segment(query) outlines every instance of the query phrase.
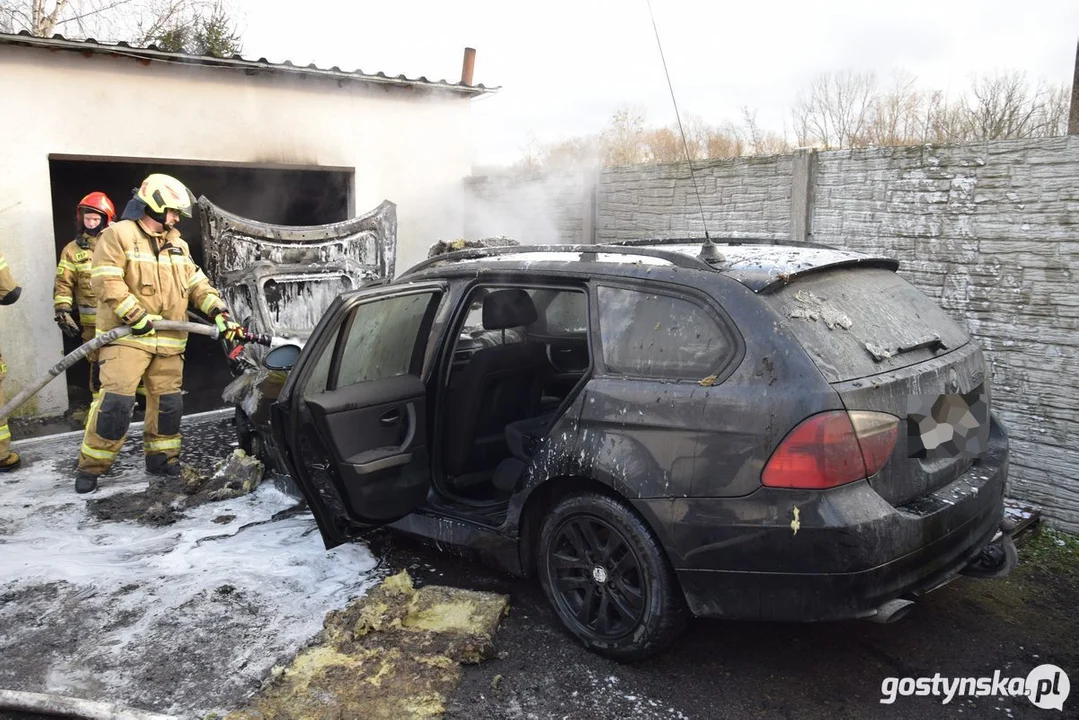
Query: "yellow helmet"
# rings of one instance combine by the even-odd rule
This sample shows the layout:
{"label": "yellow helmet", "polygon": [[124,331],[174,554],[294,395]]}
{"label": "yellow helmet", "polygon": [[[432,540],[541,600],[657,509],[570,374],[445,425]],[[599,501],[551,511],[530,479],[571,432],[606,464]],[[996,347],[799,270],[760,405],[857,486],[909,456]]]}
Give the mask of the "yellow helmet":
{"label": "yellow helmet", "polygon": [[137,198],[145,204],[152,215],[163,216],[167,209],[177,210],[184,217],[192,218],[192,196],[185,185],[173,177],[168,175],[156,173],[148,176],[142,183],[136,194]]}

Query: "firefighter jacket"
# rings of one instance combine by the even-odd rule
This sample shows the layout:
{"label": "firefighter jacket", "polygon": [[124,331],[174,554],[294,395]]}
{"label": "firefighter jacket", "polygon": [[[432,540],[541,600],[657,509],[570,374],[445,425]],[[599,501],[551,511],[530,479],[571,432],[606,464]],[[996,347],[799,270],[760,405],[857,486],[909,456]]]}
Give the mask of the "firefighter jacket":
{"label": "firefighter jacket", "polygon": [[95,326],[97,299],[91,284],[91,270],[96,237],[84,233],[64,247],[59,260],[54,281],[54,307],[55,311],[68,310],[77,307],[80,322],[84,328]]}
{"label": "firefighter jacket", "polygon": [[[18,298],[20,294],[14,292],[18,287],[4,257],[0,253],[0,305],[6,305],[14,303]],[[0,382],[6,373],[6,367],[0,355]]]}
{"label": "firefighter jacket", "polygon": [[[91,273],[93,290],[98,297],[96,334],[101,335],[123,324],[134,325],[148,313],[169,320],[186,321],[189,305],[211,317],[226,308],[204,273],[193,261],[187,244],[176,230],[169,230],[156,235],[150,232],[138,221],[126,220],[111,225],[98,236]],[[158,330],[153,335],[143,336],[132,335],[119,339],[117,343],[165,356],[181,354],[186,349],[187,332]]]}
{"label": "firefighter jacket", "polygon": [[15,300],[17,296],[8,300],[8,294],[12,292],[18,286],[14,279],[6,261],[1,253],[0,255],[0,305],[9,304]]}

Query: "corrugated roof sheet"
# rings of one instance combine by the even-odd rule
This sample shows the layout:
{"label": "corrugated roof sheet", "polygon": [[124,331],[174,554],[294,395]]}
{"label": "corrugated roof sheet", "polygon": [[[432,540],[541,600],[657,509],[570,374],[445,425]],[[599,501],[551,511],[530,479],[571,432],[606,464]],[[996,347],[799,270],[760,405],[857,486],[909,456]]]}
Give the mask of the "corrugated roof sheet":
{"label": "corrugated roof sheet", "polygon": [[104,43],[92,39],[70,40],[59,34],[46,38],[37,37],[23,31],[17,34],[0,33],[0,44],[108,55],[179,64],[189,64],[242,70],[248,73],[263,72],[270,74],[278,73],[325,78],[356,82],[447,92],[468,96],[475,96],[498,91],[498,87],[487,87],[482,84],[472,86],[440,80],[434,81],[425,77],[409,78],[404,75],[390,76],[382,72],[371,74],[361,70],[345,71],[338,67],[320,68],[313,64],[302,66],[286,61],[279,63],[271,63],[265,57],[253,60],[237,55],[227,58],[208,55],[197,55],[159,50],[156,46],[137,47],[122,41],[114,44]]}

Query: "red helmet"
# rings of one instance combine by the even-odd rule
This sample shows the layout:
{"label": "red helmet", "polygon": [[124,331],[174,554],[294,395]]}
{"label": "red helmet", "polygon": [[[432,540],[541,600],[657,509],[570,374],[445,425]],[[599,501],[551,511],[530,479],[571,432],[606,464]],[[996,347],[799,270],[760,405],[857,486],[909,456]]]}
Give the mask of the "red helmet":
{"label": "red helmet", "polygon": [[78,204],[78,211],[89,210],[105,216],[106,220],[106,224],[112,223],[115,216],[115,209],[113,204],[106,194],[97,191],[87,194]]}

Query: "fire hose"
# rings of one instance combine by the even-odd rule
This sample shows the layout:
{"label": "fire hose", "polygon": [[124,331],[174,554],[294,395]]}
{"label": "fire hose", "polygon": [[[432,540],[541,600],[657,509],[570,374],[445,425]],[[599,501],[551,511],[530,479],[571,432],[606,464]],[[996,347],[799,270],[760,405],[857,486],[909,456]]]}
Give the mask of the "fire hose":
{"label": "fire hose", "polygon": [[0,690],[0,709],[7,709],[25,712],[44,713],[65,717],[73,717],[85,720],[180,720],[177,717],[122,707],[114,703],[99,702],[54,695],[6,690]]}
{"label": "fire hose", "polygon": [[[47,372],[25,387],[0,408],[0,421],[9,417],[12,412],[37,393],[54,378],[95,351],[132,333],[131,328],[125,325],[115,328],[97,336],[74,350],[53,366]],[[202,335],[215,339],[220,339],[220,332],[215,325],[193,322],[165,320],[154,320],[154,330],[174,330]],[[267,346],[272,346],[273,336],[244,332],[239,338],[244,342],[253,342]]]}

